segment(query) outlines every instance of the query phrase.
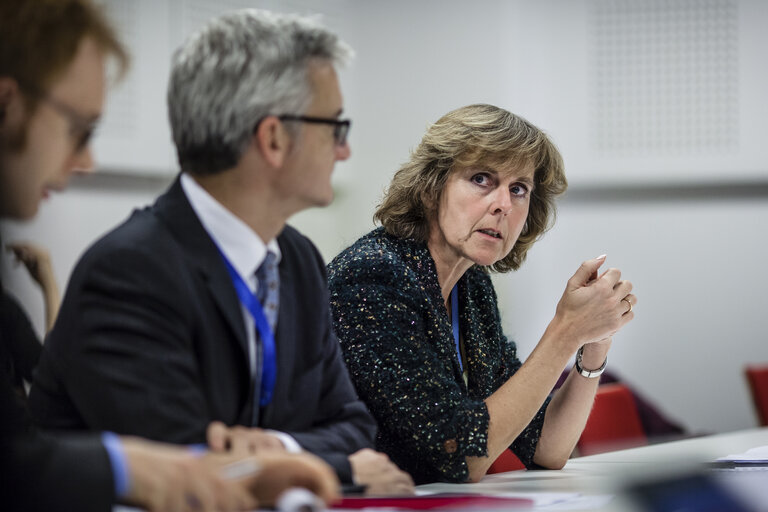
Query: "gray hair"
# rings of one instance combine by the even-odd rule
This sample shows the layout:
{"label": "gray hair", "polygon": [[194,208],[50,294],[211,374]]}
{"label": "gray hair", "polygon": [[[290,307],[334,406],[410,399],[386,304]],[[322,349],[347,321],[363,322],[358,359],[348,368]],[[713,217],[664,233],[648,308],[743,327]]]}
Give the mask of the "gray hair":
{"label": "gray hair", "polygon": [[167,95],[170,124],[181,170],[196,174],[212,174],[235,166],[245,150],[258,122],[267,115],[302,114],[312,102],[312,89],[308,72],[310,63],[317,60],[328,61],[335,65],[344,64],[352,55],[352,49],[314,19],[253,9],[247,9],[224,15],[211,21],[174,53]]}

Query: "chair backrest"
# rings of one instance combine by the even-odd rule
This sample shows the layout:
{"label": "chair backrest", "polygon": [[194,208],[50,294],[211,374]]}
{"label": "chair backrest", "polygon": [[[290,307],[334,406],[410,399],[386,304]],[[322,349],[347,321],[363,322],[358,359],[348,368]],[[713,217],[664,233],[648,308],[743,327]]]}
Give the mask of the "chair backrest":
{"label": "chair backrest", "polygon": [[592,409],[584,430],[577,444],[580,455],[589,455],[614,450],[647,445],[647,437],[644,431],[632,393],[624,384],[612,383],[599,386]]}
{"label": "chair backrest", "polygon": [[761,426],[768,426],[768,365],[763,366],[746,366],[745,373],[751,393],[752,399],[758,416],[759,422]]}
{"label": "chair backrest", "polygon": [[490,467],[486,473],[489,474],[499,473],[526,469],[524,465],[514,453],[510,450],[506,448],[499,456]]}

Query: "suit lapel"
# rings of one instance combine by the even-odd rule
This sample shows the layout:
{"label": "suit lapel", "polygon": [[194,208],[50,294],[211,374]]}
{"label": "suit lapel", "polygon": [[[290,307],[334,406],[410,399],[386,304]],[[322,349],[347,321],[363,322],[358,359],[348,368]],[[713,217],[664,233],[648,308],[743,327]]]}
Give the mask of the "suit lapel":
{"label": "suit lapel", "polygon": [[241,306],[228,273],[215,244],[205,230],[184,193],[178,177],[168,191],[159,197],[152,209],[155,214],[168,229],[185,254],[190,265],[200,274],[221,314],[232,331],[236,341],[243,351],[244,364],[248,365],[248,347]]}

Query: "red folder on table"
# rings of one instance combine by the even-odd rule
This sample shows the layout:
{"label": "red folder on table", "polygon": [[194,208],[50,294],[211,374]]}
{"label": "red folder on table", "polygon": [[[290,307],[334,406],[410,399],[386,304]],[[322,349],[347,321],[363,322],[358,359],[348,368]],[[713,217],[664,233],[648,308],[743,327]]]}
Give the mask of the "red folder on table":
{"label": "red folder on table", "polygon": [[398,497],[346,497],[332,504],[332,509],[359,509],[380,507],[390,509],[395,508],[405,510],[445,510],[466,509],[489,510],[495,509],[528,508],[533,506],[533,500],[524,498],[502,497],[474,494],[457,494],[443,493],[433,495]]}

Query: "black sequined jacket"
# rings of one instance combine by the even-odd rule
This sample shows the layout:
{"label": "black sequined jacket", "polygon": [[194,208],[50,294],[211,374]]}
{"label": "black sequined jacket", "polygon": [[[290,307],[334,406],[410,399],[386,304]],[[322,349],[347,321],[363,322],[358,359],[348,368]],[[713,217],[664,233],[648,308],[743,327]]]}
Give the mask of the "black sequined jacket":
{"label": "black sequined jacket", "polygon": [[[449,318],[444,306],[434,262],[424,242],[395,238],[379,227],[363,237],[335,258],[328,266],[331,305],[334,327],[342,346],[346,363],[358,393],[380,424],[376,446],[412,476],[417,484],[439,481],[464,482],[469,476],[465,456],[487,456],[488,411],[484,401],[521,367],[514,342],[508,342],[502,331],[496,295],[489,276],[477,267],[470,268],[459,281],[459,315],[468,369],[468,386],[462,377]],[[526,466],[533,467],[533,456],[540,436],[547,401],[510,448]]]}

